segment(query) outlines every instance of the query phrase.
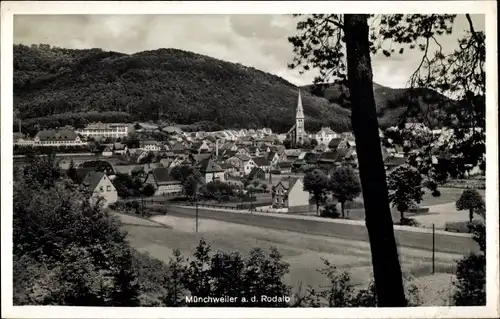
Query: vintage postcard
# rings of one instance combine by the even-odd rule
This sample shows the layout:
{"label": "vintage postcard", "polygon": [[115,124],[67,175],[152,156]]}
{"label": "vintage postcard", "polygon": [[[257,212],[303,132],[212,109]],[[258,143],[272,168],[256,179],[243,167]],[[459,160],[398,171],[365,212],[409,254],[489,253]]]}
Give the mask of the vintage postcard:
{"label": "vintage postcard", "polygon": [[492,318],[499,317],[499,275],[497,5],[494,1],[455,1],[193,2],[57,2],[1,2],[2,147],[2,315],[7,318]]}

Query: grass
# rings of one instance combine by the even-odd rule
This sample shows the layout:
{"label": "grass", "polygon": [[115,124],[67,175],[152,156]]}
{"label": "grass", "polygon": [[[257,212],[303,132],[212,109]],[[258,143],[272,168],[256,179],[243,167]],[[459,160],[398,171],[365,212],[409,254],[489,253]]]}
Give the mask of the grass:
{"label": "grass", "polygon": [[[274,246],[284,255],[284,260],[290,264],[290,272],[285,278],[287,283],[297,287],[300,281],[305,285],[317,286],[323,284],[326,278],[316,271],[324,266],[321,258],[329,260],[339,269],[349,271],[355,284],[366,285],[370,279],[372,270],[370,249],[368,243],[314,235],[302,234],[290,231],[274,230],[219,221],[200,219],[199,224],[199,233],[195,233],[194,220],[189,218],[168,216],[154,216],[154,221],[167,225],[169,228],[149,227],[130,223],[123,227],[128,231],[130,243],[139,250],[144,251],[167,263],[174,249],[178,249],[187,257],[191,256],[200,239],[204,238],[211,246],[213,250],[230,251],[236,250],[245,255],[256,247],[267,249]],[[399,253],[403,271],[420,276],[429,276],[431,271],[431,252],[407,248],[401,248]],[[436,267],[437,271],[452,273],[456,260],[462,256],[453,254],[436,253]]]}

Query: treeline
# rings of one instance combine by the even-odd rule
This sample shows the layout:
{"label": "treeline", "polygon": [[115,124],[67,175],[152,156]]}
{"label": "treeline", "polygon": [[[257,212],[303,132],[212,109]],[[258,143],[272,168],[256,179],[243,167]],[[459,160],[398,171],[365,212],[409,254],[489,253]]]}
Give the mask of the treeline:
{"label": "treeline", "polygon": [[[239,65],[184,51],[171,49],[163,49],[128,55],[98,50],[67,50],[44,45],[29,47],[21,45],[14,45],[14,108],[18,117],[24,120],[43,118],[58,114],[78,114],[92,112],[105,113],[109,112],[126,113],[135,121],[159,120],[188,125],[198,122],[210,121],[226,128],[254,128],[269,127],[277,132],[286,132],[293,125],[298,94],[297,88],[279,77]],[[349,130],[349,111],[324,99],[308,94],[303,94],[303,102],[308,130],[319,130],[321,126],[330,126],[337,131]]]}

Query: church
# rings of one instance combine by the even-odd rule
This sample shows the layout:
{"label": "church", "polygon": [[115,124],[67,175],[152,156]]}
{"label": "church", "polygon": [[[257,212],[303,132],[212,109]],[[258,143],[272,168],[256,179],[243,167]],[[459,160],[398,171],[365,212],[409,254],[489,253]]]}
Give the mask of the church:
{"label": "church", "polygon": [[299,89],[298,96],[298,100],[297,104],[295,120],[295,124],[287,133],[287,137],[291,142],[291,148],[295,148],[304,142],[307,135],[305,131],[304,122],[305,119],[303,110],[301,94]]}

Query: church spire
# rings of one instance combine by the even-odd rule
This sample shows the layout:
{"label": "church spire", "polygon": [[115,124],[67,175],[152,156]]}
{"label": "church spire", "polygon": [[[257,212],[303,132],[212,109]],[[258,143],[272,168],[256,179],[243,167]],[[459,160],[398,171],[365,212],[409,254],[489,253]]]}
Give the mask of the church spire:
{"label": "church spire", "polygon": [[302,103],[301,94],[300,90],[299,88],[298,97],[297,107],[296,114],[296,119],[304,119],[304,115]]}

